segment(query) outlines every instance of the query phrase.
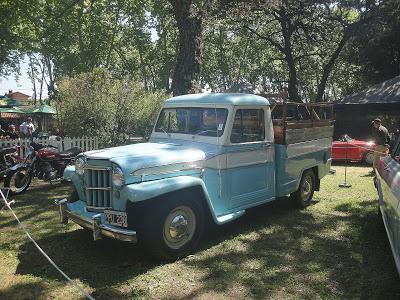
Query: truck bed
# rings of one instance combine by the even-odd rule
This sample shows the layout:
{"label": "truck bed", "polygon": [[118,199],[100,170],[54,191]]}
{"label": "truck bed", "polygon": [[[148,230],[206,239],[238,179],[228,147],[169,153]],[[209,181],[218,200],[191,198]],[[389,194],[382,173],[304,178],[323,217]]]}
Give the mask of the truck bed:
{"label": "truck bed", "polygon": [[333,108],[331,104],[321,103],[308,104],[304,103],[285,103],[283,104],[276,104],[271,107],[271,112],[273,123],[275,142],[276,182],[276,193],[278,197],[287,195],[297,190],[303,171],[309,169],[315,169],[317,178],[321,178],[329,172],[330,166],[331,147],[334,123]]}
{"label": "truck bed", "polygon": [[334,119],[333,110],[333,105],[325,103],[296,103],[289,102],[285,103],[272,105],[271,110],[274,134],[276,144],[280,144],[287,145],[302,142],[326,138],[331,138],[333,134]]}

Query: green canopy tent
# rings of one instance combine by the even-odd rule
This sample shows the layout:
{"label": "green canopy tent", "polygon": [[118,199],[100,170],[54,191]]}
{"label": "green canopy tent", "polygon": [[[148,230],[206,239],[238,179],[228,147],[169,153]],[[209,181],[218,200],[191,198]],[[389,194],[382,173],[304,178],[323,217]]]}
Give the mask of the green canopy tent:
{"label": "green canopy tent", "polygon": [[48,105],[44,104],[32,110],[32,113],[51,114],[56,114],[56,111],[51,107]]}
{"label": "green canopy tent", "polygon": [[12,107],[8,108],[0,108],[0,113],[10,113],[25,114],[25,111],[24,111],[17,107]]}
{"label": "green canopy tent", "polygon": [[7,121],[13,120],[12,124],[13,122],[15,125],[17,121],[15,121],[20,119],[21,118],[15,115],[22,115],[26,113],[19,108],[17,107],[7,107],[5,108],[0,108],[0,120],[1,120],[0,124],[3,125],[7,124],[9,125],[11,123],[5,122],[3,123],[4,120],[9,120]]}
{"label": "green canopy tent", "polygon": [[56,113],[55,109],[48,105],[44,104],[30,111],[29,113],[34,115],[38,115],[42,121],[41,126],[41,130],[44,131],[48,131],[48,127],[49,123],[48,116],[56,114]]}
{"label": "green canopy tent", "polygon": [[8,97],[4,96],[0,97],[0,107],[6,107],[21,106],[21,104],[18,100],[12,99]]}

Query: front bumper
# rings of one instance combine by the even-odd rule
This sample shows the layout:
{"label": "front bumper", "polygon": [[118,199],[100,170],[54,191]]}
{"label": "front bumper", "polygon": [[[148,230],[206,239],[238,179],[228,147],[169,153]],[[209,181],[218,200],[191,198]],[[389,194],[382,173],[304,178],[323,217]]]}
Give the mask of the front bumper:
{"label": "front bumper", "polygon": [[119,240],[133,243],[137,243],[137,236],[136,231],[118,228],[110,225],[104,224],[104,217],[102,213],[91,214],[87,213],[85,214],[78,210],[76,212],[71,210],[68,203],[67,199],[59,200],[59,210],[61,223],[66,224],[69,219],[83,227],[93,231],[93,239],[96,240],[101,239],[102,236],[107,236]]}

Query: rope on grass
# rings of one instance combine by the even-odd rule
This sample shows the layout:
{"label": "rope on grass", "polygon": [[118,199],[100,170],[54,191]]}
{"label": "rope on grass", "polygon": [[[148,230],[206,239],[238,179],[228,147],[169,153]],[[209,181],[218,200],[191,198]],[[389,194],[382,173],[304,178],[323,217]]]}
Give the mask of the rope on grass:
{"label": "rope on grass", "polygon": [[2,189],[0,189],[0,195],[2,199],[5,204],[5,207],[9,209],[17,221],[20,228],[22,229],[29,239],[36,247],[39,251],[50,263],[62,276],[74,286],[87,298],[91,300],[95,300],[94,298],[75,282],[58,267],[55,263],[45,252],[37,243],[32,237],[21,222],[11,207],[10,204],[14,203],[14,201],[12,201],[8,202],[4,194]]}

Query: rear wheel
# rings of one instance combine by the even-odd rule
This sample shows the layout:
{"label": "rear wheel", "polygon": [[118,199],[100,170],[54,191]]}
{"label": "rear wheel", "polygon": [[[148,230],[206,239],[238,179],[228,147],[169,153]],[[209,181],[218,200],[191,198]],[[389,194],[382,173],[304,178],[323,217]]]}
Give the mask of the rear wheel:
{"label": "rear wheel", "polygon": [[144,244],[157,258],[172,260],[184,257],[191,253],[196,247],[202,236],[204,229],[204,211],[202,206],[197,200],[177,199],[163,199],[161,204],[158,209],[151,214],[141,226],[142,239]]}
{"label": "rear wheel", "polygon": [[364,155],[364,159],[363,159],[366,164],[371,165],[373,164],[374,158],[374,153],[372,152],[368,152]]}
{"label": "rear wheel", "polygon": [[12,195],[16,195],[21,194],[27,190],[31,182],[32,178],[32,173],[30,169],[25,167],[21,167],[7,174],[7,176],[4,182],[4,187],[8,187],[10,190],[10,194]]}
{"label": "rear wheel", "polygon": [[308,206],[311,202],[316,186],[316,178],[315,174],[312,170],[308,170],[303,173],[298,190],[292,194],[291,195],[291,196],[294,200],[296,204],[299,208],[304,208]]}

